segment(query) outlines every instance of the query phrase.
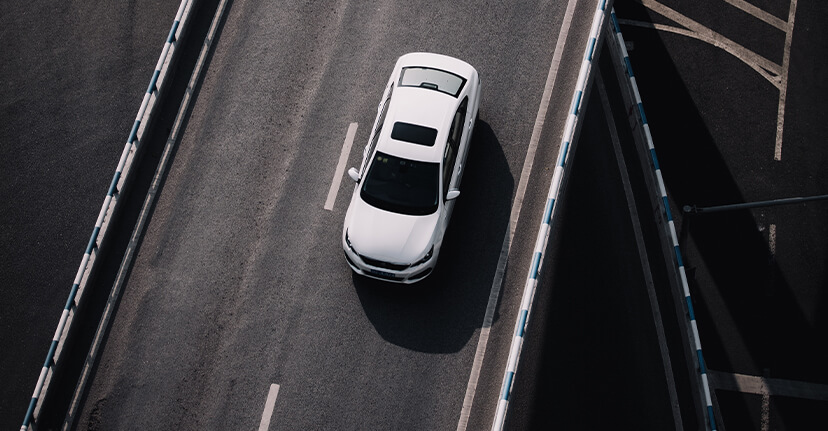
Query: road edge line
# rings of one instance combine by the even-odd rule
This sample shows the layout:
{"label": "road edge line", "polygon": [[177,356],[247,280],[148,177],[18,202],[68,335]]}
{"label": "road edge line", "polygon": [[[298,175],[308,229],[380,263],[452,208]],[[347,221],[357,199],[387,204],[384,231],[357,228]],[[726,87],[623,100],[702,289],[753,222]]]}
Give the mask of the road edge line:
{"label": "road edge line", "polygon": [[486,351],[490,332],[505,275],[506,266],[529,178],[551,98],[552,91],[557,78],[559,67],[575,8],[578,0],[569,0],[553,54],[552,61],[550,65],[540,103],[520,177],[518,186],[510,214],[508,230],[505,234],[500,253],[477,345],[457,427],[457,431],[465,431],[467,428]]}

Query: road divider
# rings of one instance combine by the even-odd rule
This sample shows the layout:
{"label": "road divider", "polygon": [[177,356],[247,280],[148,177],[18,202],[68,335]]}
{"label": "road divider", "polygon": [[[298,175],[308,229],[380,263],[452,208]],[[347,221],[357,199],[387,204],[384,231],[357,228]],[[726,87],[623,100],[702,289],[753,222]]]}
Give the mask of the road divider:
{"label": "road divider", "polygon": [[59,321],[20,430],[25,431],[36,426],[43,403],[49,393],[50,385],[56,371],[63,362],[62,353],[66,351],[66,346],[75,318],[75,313],[79,306],[84,303],[87,284],[100,258],[100,250],[110,233],[109,227],[113,216],[119,208],[121,194],[129,188],[137,170],[134,162],[139,154],[142,138],[148,133],[148,127],[153,121],[158,110],[159,102],[170,76],[170,70],[180,55],[181,50],[175,48],[187,28],[194,0],[182,0],[156,66],[123,150],[114,175],[103,203]]}
{"label": "road divider", "polygon": [[[178,144],[185,120],[191,110],[191,105],[195,99],[196,88],[207,68],[208,57],[217,35],[220,22],[224,16],[228,0],[220,0],[202,45],[186,87],[157,167],[125,252],[91,345],[69,406],[64,423],[64,429],[72,429],[81,408],[81,401],[92,376],[92,369],[97,360],[103,340],[120,299],[139,246],[163,182],[171,165],[174,151]],[[189,66],[183,66],[185,70],[189,70]]]}
{"label": "road divider", "polygon": [[592,75],[594,54],[598,52],[602,42],[601,31],[608,18],[607,0],[599,0],[595,10],[588,41],[580,69],[575,91],[572,98],[571,108],[565,126],[555,168],[551,182],[543,215],[537,236],[529,273],[524,287],[520,310],[517,316],[514,335],[511,344],[509,356],[503,378],[500,395],[492,427],[493,431],[503,430],[514,378],[517,372],[520,355],[541,268],[544,252],[546,248],[554,217],[556,201],[562,188],[565,170],[570,150],[570,146],[574,146],[580,126],[579,115],[585,106]]}

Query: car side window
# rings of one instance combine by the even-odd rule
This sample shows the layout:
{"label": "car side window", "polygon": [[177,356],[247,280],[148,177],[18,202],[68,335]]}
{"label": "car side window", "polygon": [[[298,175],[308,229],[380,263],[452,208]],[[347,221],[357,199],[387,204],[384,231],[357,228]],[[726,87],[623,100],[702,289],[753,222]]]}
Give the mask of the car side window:
{"label": "car side window", "polygon": [[394,83],[391,83],[386,98],[382,101],[382,105],[375,125],[373,133],[366,156],[366,159],[363,163],[362,169],[364,169],[367,161],[374,152],[377,145],[379,136],[389,108],[391,96],[394,89]]}
{"label": "car side window", "polygon": [[453,118],[443,159],[443,177],[444,181],[443,188],[443,195],[446,196],[449,189],[461,140],[466,116],[468,99],[466,96],[461,103]]}

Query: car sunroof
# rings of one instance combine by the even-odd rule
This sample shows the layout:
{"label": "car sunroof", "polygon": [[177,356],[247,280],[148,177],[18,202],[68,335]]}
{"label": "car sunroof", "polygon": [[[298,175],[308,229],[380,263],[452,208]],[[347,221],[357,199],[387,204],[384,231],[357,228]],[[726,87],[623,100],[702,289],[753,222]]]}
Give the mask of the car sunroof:
{"label": "car sunroof", "polygon": [[437,134],[437,130],[432,128],[403,122],[395,122],[391,134],[391,138],[397,140],[432,147],[435,143]]}

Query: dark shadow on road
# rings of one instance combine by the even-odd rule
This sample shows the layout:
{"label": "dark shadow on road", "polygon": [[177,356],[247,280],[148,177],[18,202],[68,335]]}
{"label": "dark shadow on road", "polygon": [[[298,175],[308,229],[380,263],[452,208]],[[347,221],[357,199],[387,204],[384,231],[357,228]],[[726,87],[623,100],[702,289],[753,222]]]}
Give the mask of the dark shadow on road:
{"label": "dark shadow on road", "polygon": [[478,119],[472,139],[461,190],[434,274],[414,285],[397,285],[354,275],[354,285],[366,315],[382,337],[390,342],[416,351],[432,353],[450,353],[459,351],[467,344],[474,331],[481,327],[504,236],[507,230],[514,184],[504,153],[495,133],[485,121]]}
{"label": "dark shadow on road", "polygon": [[655,328],[624,190],[597,88],[593,82],[592,95],[580,121],[584,121],[577,147],[570,155],[568,185],[559,199],[524,342],[519,368],[513,388],[505,430],[574,429],[671,429],[673,421]]}

